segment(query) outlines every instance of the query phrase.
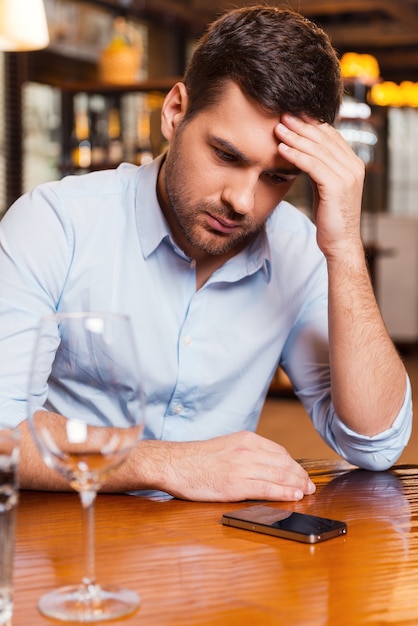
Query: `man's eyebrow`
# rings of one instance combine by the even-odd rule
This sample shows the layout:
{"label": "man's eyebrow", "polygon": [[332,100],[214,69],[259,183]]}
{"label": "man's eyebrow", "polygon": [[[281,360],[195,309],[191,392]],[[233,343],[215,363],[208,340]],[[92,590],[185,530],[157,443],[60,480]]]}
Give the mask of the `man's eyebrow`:
{"label": "man's eyebrow", "polygon": [[[248,165],[252,165],[253,161],[236,147],[226,140],[217,136],[213,136],[213,141],[220,147],[231,154],[244,163]],[[303,171],[298,168],[294,167],[287,168],[274,168],[267,170],[270,174],[280,174],[294,176],[300,175]]]}
{"label": "man's eyebrow", "polygon": [[226,140],[216,136],[213,136],[213,141],[216,143],[222,148],[235,156],[240,160],[249,165],[252,165],[252,160],[248,157],[232,144]]}

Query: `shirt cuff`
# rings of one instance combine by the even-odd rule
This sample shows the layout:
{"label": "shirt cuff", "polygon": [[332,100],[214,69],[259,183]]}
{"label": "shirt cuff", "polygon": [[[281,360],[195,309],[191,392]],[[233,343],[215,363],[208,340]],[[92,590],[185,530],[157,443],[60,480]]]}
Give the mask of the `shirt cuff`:
{"label": "shirt cuff", "polygon": [[383,471],[389,469],[399,458],[410,438],[412,427],[412,393],[409,378],[407,374],[406,379],[406,391],[403,405],[394,422],[390,428],[374,436],[368,437],[355,432],[345,425],[335,414],[330,429],[329,435],[333,448],[345,459],[352,464],[373,471]]}

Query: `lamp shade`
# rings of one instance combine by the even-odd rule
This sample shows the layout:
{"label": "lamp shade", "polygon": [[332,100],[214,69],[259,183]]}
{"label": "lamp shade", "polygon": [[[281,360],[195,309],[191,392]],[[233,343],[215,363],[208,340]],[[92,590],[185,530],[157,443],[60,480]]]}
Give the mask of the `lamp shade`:
{"label": "lamp shade", "polygon": [[0,0],[0,50],[7,51],[24,51],[40,49],[46,47],[49,42],[49,36],[44,5],[42,0]]}
{"label": "lamp shade", "polygon": [[360,54],[352,52],[347,52],[342,57],[340,63],[342,76],[345,78],[354,78],[365,84],[372,84],[378,80],[380,73],[379,65],[377,59],[373,56],[369,54]]}

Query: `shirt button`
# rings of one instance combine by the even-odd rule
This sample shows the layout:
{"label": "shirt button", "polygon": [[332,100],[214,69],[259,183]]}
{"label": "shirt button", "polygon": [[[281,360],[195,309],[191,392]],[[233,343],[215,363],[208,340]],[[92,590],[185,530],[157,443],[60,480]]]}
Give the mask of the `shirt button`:
{"label": "shirt button", "polygon": [[189,346],[192,344],[192,338],[189,336],[185,336],[183,340],[184,345]]}
{"label": "shirt button", "polygon": [[174,407],[174,413],[176,414],[180,414],[183,410],[184,408],[182,404],[179,404]]}

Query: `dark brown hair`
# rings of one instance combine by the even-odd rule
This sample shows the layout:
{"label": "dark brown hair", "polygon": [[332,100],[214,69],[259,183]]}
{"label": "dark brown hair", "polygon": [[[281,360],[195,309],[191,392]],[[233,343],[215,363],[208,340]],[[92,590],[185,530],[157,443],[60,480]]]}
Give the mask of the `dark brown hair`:
{"label": "dark brown hair", "polygon": [[234,80],[246,95],[254,100],[267,110],[278,113],[287,111],[296,115],[306,114],[318,120],[333,123],[339,108],[343,90],[338,58],[327,35],[312,22],[292,10],[263,6],[253,6],[230,11],[211,24],[199,42],[187,68],[184,79],[189,99],[185,123],[203,109],[220,102],[224,81]]}

